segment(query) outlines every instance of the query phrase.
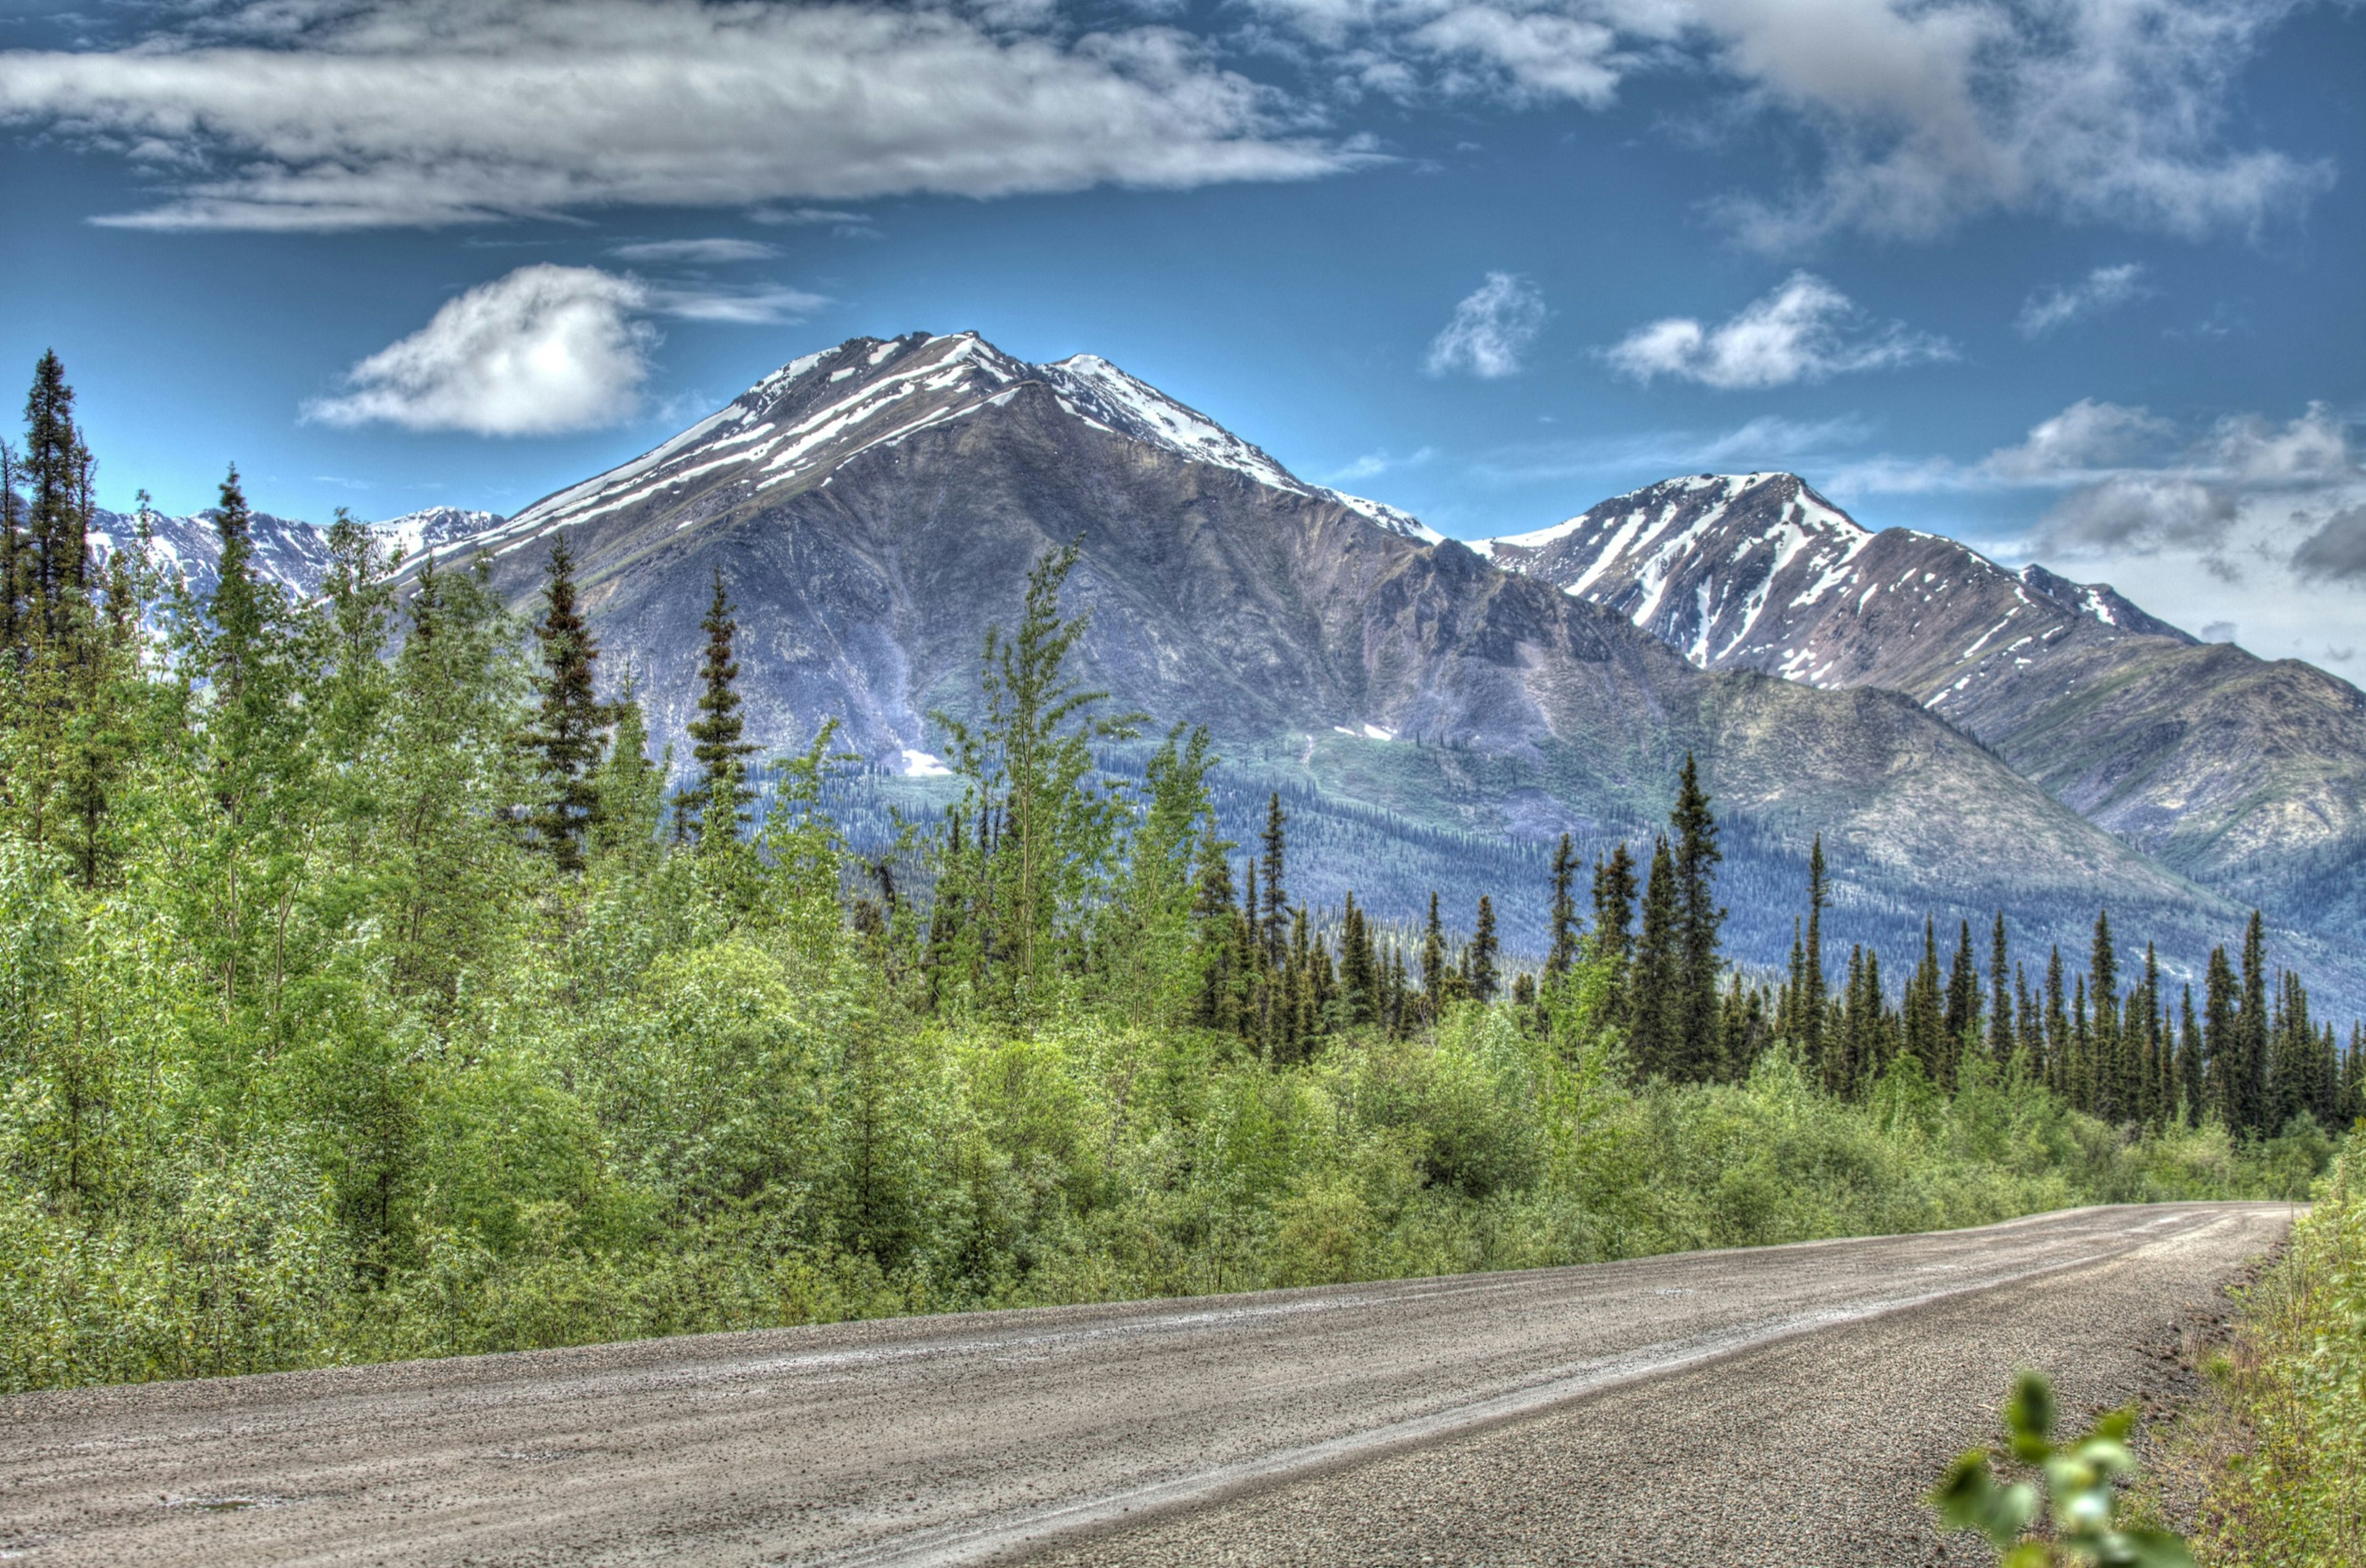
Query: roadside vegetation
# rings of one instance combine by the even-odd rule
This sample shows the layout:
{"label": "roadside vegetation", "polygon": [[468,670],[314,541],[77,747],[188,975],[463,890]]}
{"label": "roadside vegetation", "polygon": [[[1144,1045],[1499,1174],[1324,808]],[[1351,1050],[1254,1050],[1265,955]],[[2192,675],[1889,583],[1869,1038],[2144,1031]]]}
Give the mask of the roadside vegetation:
{"label": "roadside vegetation", "polygon": [[1820,952],[1821,874],[1810,875],[1791,974],[1755,981],[1721,958],[1717,818],[1689,761],[1664,839],[1500,897],[1549,903],[1550,950],[1523,964],[1498,950],[1493,903],[1406,933],[1290,899],[1288,818],[1278,795],[1248,853],[1216,837],[1204,735],[1167,733],[1138,784],[1103,773],[1095,752],[1144,727],[1074,684],[1056,554],[985,651],[975,701],[939,722],[967,795],[880,857],[852,856],[822,805],[834,760],[828,725],[800,756],[761,759],[742,740],[730,603],[715,583],[691,758],[653,757],[630,679],[602,674],[562,544],[533,625],[516,622],[469,563],[388,563],[368,531],[341,524],[321,599],[292,604],[255,573],[236,474],[221,487],[220,588],[197,603],[137,536],[93,548],[88,455],[54,358],[48,358],[0,500],[0,1390],[175,1378],[843,1318],[1567,1263],[1681,1248],[1969,1224],[2082,1201],[2304,1194],[2360,1105],[2361,1050],[2311,1017],[2299,978],[2272,972],[2257,920],[2194,1001],[2100,919],[2085,969],[2014,962],[2001,919],[1984,944],[1934,931],[1883,981],[1879,954]]}
{"label": "roadside vegetation", "polygon": [[2366,1562],[2366,1172],[2353,1142],[2318,1185],[2313,1209],[2295,1224],[2290,1247],[2244,1292],[2230,1339],[2204,1351],[2205,1393],[2158,1434],[2161,1484],[2149,1500],[2158,1513],[2179,1516],[2204,1568],[2325,1568]]}

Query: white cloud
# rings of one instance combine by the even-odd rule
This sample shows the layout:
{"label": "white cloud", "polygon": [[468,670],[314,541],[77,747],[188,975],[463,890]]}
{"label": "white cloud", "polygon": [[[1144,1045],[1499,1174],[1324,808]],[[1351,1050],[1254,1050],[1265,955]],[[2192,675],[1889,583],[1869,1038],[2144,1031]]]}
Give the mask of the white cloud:
{"label": "white cloud", "polygon": [[655,332],[638,317],[651,303],[642,283],[592,268],[537,264],[470,289],[441,306],[426,326],[355,364],[346,376],[347,392],[308,404],[307,418],[344,426],[386,422],[414,430],[456,430],[489,435],[542,434],[603,426],[626,419],[637,410]]}
{"label": "white cloud", "polygon": [[2137,281],[2143,269],[2138,263],[2094,268],[2085,279],[2067,287],[2055,286],[2031,295],[2016,319],[2016,330],[2025,338],[2037,339],[2079,320],[2104,313],[2136,298],[2143,291]]}
{"label": "white cloud", "polygon": [[1646,383],[1662,375],[1723,389],[1756,389],[1823,379],[1834,375],[1954,357],[1952,348],[1942,339],[1909,332],[1899,323],[1876,326],[1845,296],[1821,279],[1802,271],[1723,323],[1711,328],[1694,318],[1667,318],[1638,329],[1603,355],[1615,368]]}
{"label": "white cloud", "polygon": [[767,206],[751,209],[747,215],[756,221],[766,224],[804,226],[830,225],[841,233],[854,231],[873,233],[868,217],[864,214],[839,209],[811,207],[780,208]]}
{"label": "white cloud", "polygon": [[2331,164],[2229,144],[2226,112],[2242,68],[2297,0],[1247,0],[1264,25],[1310,44],[1313,67],[1351,89],[1409,100],[1483,97],[1517,104],[1556,99],[1603,108],[1638,72],[1689,71],[1740,85],[1720,106],[1802,133],[1808,177],[1786,198],[1736,195],[1719,208],[1743,239],[1772,251],[1792,250],[1844,231],[1926,239],[1985,211],[2040,213],[2185,235],[2248,230],[2299,209],[2331,183]]}
{"label": "white cloud", "polygon": [[0,52],[0,121],[60,130],[91,145],[132,149],[178,192],[157,207],[108,220],[159,229],[329,230],[546,215],[589,204],[708,207],[930,192],[984,197],[1121,184],[1180,187],[1219,181],[1306,178],[1354,166],[1369,155],[1277,129],[1277,95],[1212,63],[1196,39],[1156,26],[1067,37],[1031,14],[972,18],[952,10],[860,1],[794,6],[647,0],[270,0],[116,51]]}
{"label": "white cloud", "polygon": [[646,289],[649,308],[658,313],[686,321],[737,324],[773,324],[799,321],[828,301],[822,297],[786,286],[762,285],[741,288],[650,284]]}
{"label": "white cloud", "polygon": [[1992,452],[1980,466],[1986,475],[2011,482],[2052,483],[2092,477],[2097,471],[2124,465],[2144,452],[2158,448],[2173,437],[2174,426],[2144,409],[2084,399],[2034,426],[2022,443]]}
{"label": "white cloud", "polygon": [[1482,378],[1501,378],[1519,372],[1522,355],[1541,330],[1548,313],[1541,293],[1529,282],[1504,272],[1489,272],[1482,286],[1458,304],[1448,322],[1431,343],[1426,360],[1427,373],[1438,376],[1461,369]]}
{"label": "white cloud", "polygon": [[631,243],[612,247],[609,254],[624,260],[648,264],[719,265],[772,259],[781,254],[774,245],[739,238],[693,238]]}
{"label": "white cloud", "polygon": [[1335,484],[1358,482],[1394,471],[1423,465],[1430,461],[1436,455],[1435,447],[1425,446],[1404,457],[1396,457],[1383,450],[1362,455],[1324,477],[1325,482]]}

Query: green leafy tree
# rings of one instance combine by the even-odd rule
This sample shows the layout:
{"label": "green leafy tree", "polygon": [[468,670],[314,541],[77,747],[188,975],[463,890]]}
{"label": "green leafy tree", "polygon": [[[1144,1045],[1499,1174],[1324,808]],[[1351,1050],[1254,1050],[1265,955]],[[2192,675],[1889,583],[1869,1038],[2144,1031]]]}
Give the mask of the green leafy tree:
{"label": "green leafy tree", "polygon": [[934,720],[950,735],[953,767],[968,783],[963,807],[987,829],[970,862],[953,866],[953,895],[971,899],[984,923],[993,965],[1004,995],[1031,1007],[1049,979],[1075,959],[1085,914],[1108,875],[1122,818],[1119,799],[1099,786],[1092,750],[1095,741],[1131,739],[1138,730],[1139,716],[1105,716],[1096,713],[1109,694],[1082,688],[1068,672],[1068,661],[1089,622],[1060,615],[1060,596],[1077,558],[1072,545],[1047,555],[1030,570],[1020,625],[1011,636],[990,627],[981,659],[982,716],[973,724],[939,712]]}

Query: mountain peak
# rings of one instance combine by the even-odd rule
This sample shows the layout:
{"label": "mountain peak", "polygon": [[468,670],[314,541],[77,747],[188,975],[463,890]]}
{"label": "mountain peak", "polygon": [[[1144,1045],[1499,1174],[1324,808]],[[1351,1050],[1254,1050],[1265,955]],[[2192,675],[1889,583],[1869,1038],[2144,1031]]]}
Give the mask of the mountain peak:
{"label": "mountain peak", "polygon": [[974,332],[947,334],[912,333],[891,339],[860,337],[798,357],[753,385],[736,400],[640,457],[537,502],[484,537],[502,554],[555,527],[570,526],[649,501],[715,491],[713,513],[760,496],[782,500],[825,484],[848,462],[893,448],[918,433],[1007,407],[1021,397],[1046,398],[1058,412],[1095,430],[1143,444],[1191,462],[1221,468],[1254,483],[1343,505],[1389,531],[1434,542],[1440,536],[1401,511],[1302,481],[1266,452],[1098,355],[1079,354],[1052,364],[1032,364],[1007,354]]}

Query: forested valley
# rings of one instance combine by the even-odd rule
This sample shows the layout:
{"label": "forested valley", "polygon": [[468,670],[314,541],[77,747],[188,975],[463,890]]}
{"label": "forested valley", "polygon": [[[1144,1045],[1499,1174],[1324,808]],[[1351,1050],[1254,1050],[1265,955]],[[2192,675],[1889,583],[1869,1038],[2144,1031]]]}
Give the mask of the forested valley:
{"label": "forested valley", "polygon": [[[654,750],[631,673],[603,666],[561,542],[530,617],[513,616],[470,560],[390,562],[377,535],[341,517],[323,593],[299,604],[255,571],[237,473],[220,487],[219,586],[198,601],[137,537],[94,549],[92,470],[62,366],[45,357],[0,486],[0,1388],[175,1378],[845,1318],[1578,1262],[1663,1250],[1966,1224],[2079,1201],[2304,1194],[2366,1100],[2366,1040],[2312,1015],[2302,977],[2278,968],[2257,917],[2187,986],[2098,910],[2090,953],[2018,953],[2008,928],[1928,930],[1918,952],[1825,951],[1820,853],[1797,895],[1798,939],[1787,975],[1741,973],[1721,957],[1718,818],[1688,763],[1665,834],[1582,866],[1565,840],[1546,876],[1406,929],[1290,897],[1290,818],[1277,791],[1260,842],[1223,842],[1210,807],[1214,745],[1079,689],[1055,553],[982,651],[975,704],[939,721],[963,801],[856,856],[824,807],[838,759],[827,723],[801,755],[761,757],[742,738],[731,604],[716,580],[688,759]],[[1546,909],[1549,952],[1504,952],[1498,910],[1523,900]],[[1157,746],[1139,780],[1106,772],[1096,749],[1142,736]]]}

